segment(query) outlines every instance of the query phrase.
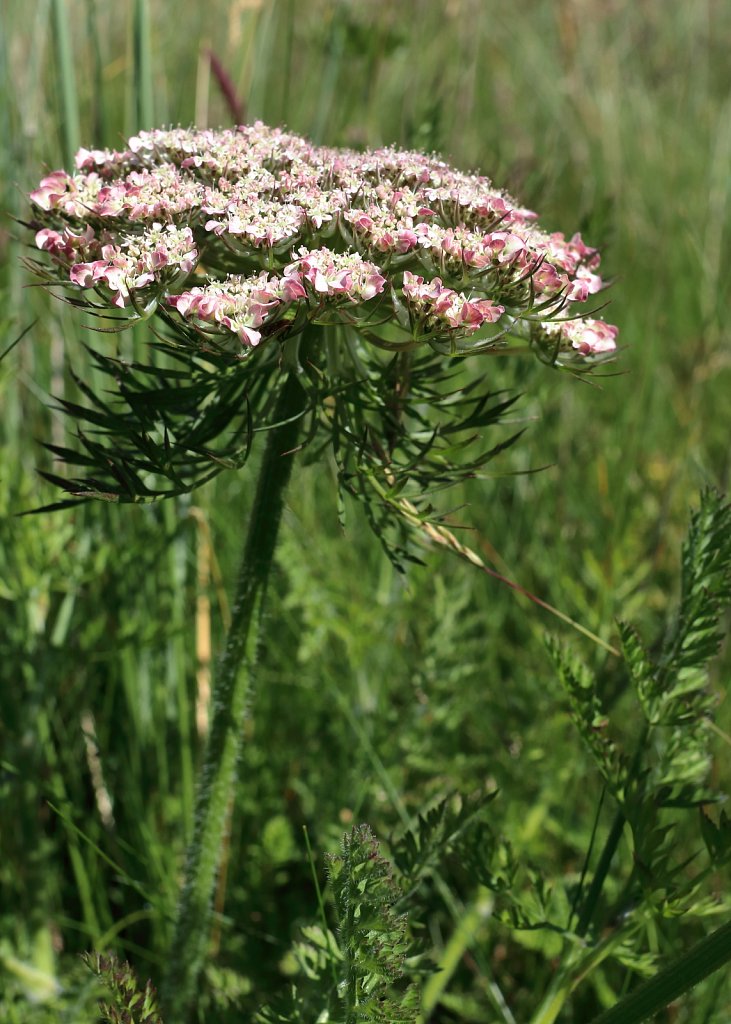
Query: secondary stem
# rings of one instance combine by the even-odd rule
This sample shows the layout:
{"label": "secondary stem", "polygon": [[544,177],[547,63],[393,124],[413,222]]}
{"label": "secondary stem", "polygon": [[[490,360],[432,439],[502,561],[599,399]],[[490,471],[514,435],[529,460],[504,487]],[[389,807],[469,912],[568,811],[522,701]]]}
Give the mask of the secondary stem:
{"label": "secondary stem", "polygon": [[187,853],[182,893],[161,996],[165,1024],[185,1024],[208,943],[211,908],[226,827],[228,803],[234,788],[249,687],[249,674],[245,665],[253,660],[260,611],[274,554],[286,488],[290,477],[305,397],[295,369],[285,379],[273,416],[280,425],[271,429],[263,457],[234,601],[231,623],[214,685],[212,700],[212,720],[197,791],[193,837]]}

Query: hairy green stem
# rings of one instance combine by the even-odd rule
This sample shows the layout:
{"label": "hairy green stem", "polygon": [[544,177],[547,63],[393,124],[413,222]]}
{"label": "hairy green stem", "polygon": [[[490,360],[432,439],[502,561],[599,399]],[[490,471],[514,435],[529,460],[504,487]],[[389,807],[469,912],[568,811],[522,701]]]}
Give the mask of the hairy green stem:
{"label": "hairy green stem", "polygon": [[237,586],[229,631],[214,685],[211,725],[197,792],[193,838],[188,849],[181,898],[161,996],[164,1024],[183,1024],[187,1019],[209,939],[211,908],[226,827],[228,803],[236,781],[236,768],[241,747],[249,686],[247,663],[254,659],[259,617],[274,553],[286,489],[290,476],[305,397],[295,369],[286,376],[274,413],[274,422],[263,457]]}

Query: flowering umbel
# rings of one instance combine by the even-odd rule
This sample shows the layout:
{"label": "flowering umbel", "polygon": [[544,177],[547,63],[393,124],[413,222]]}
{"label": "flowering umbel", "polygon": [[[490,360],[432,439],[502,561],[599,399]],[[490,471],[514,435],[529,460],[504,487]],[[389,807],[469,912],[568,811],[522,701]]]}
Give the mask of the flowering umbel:
{"label": "flowering umbel", "polygon": [[[136,500],[187,490],[224,466],[240,464],[253,431],[265,424],[277,373],[296,367],[308,396],[308,440],[328,432],[345,485],[378,466],[379,486],[394,487],[405,473],[419,493],[473,472],[492,452],[470,463],[454,458],[456,430],[481,431],[507,407],[471,382],[457,389],[452,379],[462,356],[507,352],[514,341],[553,364],[587,368],[615,351],[617,329],[599,318],[582,315],[603,288],[597,251],[580,238],[541,230],[534,215],[483,177],[458,171],[436,157],[389,148],[363,152],[314,146],[301,137],[258,123],[226,131],[162,130],[139,133],[121,150],[80,150],[74,172],[54,171],[31,194],[36,245],[46,256],[32,266],[49,284],[66,286],[71,303],[113,321],[112,330],[149,319],[176,372],[127,364],[98,353],[97,365],[115,380],[124,408],[108,406],[95,394],[93,422],[109,444],[80,435],[86,454],[58,452],[66,461],[99,469],[82,480],[58,481],[75,496]],[[314,325],[324,328],[319,341],[298,347]]]}
{"label": "flowering umbel", "polygon": [[[30,194],[41,226],[35,244],[53,258],[58,277],[96,295],[98,302],[145,316],[161,306],[171,308],[211,341],[236,336],[244,353],[295,320],[301,308],[317,318],[328,308],[353,308],[376,298],[381,334],[392,347],[439,340],[458,352],[502,346],[507,335],[521,335],[559,361],[613,352],[617,329],[599,320],[577,318],[574,308],[600,291],[599,254],[580,239],[540,230],[534,216],[483,177],[462,173],[436,158],[387,148],[363,153],[313,146],[300,137],[257,124],[228,131],[163,130],[140,133],[122,151],[79,151],[76,172],[54,171]],[[492,329],[467,349],[462,343],[487,325]]]}

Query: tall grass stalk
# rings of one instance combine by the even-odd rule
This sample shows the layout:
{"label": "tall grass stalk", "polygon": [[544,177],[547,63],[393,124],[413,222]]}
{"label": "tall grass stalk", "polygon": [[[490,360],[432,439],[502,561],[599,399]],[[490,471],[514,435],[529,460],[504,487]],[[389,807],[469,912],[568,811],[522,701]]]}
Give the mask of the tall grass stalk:
{"label": "tall grass stalk", "polygon": [[331,33],[328,42],[317,105],[309,134],[313,140],[318,143],[323,141],[330,114],[333,101],[336,94],[336,86],[344,58],[345,44],[345,29],[340,16],[336,14],[333,18],[331,26]]}
{"label": "tall grass stalk", "polygon": [[67,15],[68,4],[63,0],[52,0],[52,17],[56,70],[61,108],[62,147],[66,166],[73,166],[74,156],[80,145],[80,132],[78,103],[74,65]]}
{"label": "tall grass stalk", "polygon": [[268,68],[277,65],[277,49],[280,42],[277,32],[278,4],[272,3],[255,9],[251,16],[256,20],[249,36],[251,51],[251,69],[248,87],[243,90],[246,95],[247,113],[250,119],[258,118],[271,119],[268,109],[272,84],[268,74]]}
{"label": "tall grass stalk", "polygon": [[106,141],[107,125],[107,118],[101,42],[98,24],[97,5],[93,0],[87,0],[87,32],[89,37],[92,53],[92,76],[94,95],[94,104],[92,114],[92,138],[100,147]]}
{"label": "tall grass stalk", "polygon": [[134,131],[153,129],[154,125],[154,96],[152,70],[150,14],[148,0],[135,0],[133,12],[132,33],[133,77],[132,75]]}

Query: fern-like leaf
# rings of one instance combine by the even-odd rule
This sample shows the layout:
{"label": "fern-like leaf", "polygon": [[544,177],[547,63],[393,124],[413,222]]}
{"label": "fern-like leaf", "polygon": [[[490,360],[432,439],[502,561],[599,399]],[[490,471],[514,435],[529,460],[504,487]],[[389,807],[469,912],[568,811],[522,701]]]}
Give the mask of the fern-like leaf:
{"label": "fern-like leaf", "polygon": [[394,880],[390,863],[381,856],[376,838],[368,826],[360,825],[344,836],[340,854],[328,857],[328,873],[338,924],[339,944],[343,958],[339,993],[344,1009],[344,1024],[355,1024],[362,1021],[371,1024],[404,1024],[416,1020],[417,1008],[412,992],[393,990],[392,986],[402,978],[404,964],[409,948],[406,918],[393,910],[401,894]]}
{"label": "fern-like leaf", "polygon": [[484,822],[486,808],[497,797],[497,790],[484,794],[477,794],[467,798],[462,798],[451,795],[443,798],[435,805],[419,815],[414,825],[390,841],[394,862],[403,878],[407,896],[411,894],[425,877],[443,861],[444,857],[464,841],[468,833]]}
{"label": "fern-like leaf", "polygon": [[296,985],[275,1005],[262,1008],[256,1018],[257,1024],[312,1024],[316,1021],[327,1021],[331,1024],[413,1024],[418,1019],[419,997],[416,985],[406,977],[405,967],[411,944],[405,916],[396,911],[401,892],[393,877],[392,865],[380,853],[378,842],[368,826],[361,824],[343,837],[340,852],[327,858],[330,889],[335,919],[335,933],[318,926],[304,929],[292,952],[305,981]]}
{"label": "fern-like leaf", "polygon": [[83,959],[91,971],[111,994],[111,1001],[103,1000],[99,1002],[99,1011],[101,1019],[106,1024],[162,1024],[157,1008],[156,993],[150,981],[141,987],[131,966],[112,955],[107,956],[97,953],[85,955]]}
{"label": "fern-like leaf", "polygon": [[592,677],[585,665],[566,651],[550,637],[547,643],[548,649],[568,697],[572,719],[590,752],[607,786],[620,799],[628,777],[627,759],[612,736],[610,717],[598,693]]}

